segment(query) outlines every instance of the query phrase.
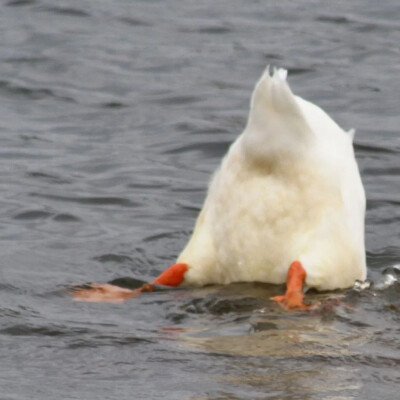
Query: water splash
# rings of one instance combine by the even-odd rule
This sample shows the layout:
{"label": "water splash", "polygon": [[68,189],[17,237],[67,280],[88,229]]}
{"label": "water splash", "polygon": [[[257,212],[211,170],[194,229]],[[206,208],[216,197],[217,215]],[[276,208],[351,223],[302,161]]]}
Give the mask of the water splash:
{"label": "water splash", "polygon": [[398,282],[400,282],[400,264],[396,264],[383,270],[382,275],[383,273],[383,279],[376,284],[375,287],[378,290],[384,290],[392,286]]}
{"label": "water splash", "polygon": [[373,285],[371,281],[367,280],[363,281],[359,280],[356,280],[353,286],[353,290],[360,292],[364,290],[368,289]]}

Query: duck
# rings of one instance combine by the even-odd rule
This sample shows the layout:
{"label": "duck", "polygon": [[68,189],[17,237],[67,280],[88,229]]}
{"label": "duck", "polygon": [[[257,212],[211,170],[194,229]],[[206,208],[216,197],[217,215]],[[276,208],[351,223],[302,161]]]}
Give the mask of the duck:
{"label": "duck", "polygon": [[287,309],[302,309],[310,307],[304,303],[305,292],[311,288],[321,292],[352,287],[355,280],[366,280],[366,267],[364,233],[366,198],[353,147],[354,130],[345,131],[320,107],[294,94],[287,81],[287,70],[280,68],[271,70],[268,66],[253,89],[247,123],[243,131],[230,146],[220,165],[211,179],[203,206],[197,218],[191,237],[174,264],[151,282],[134,291],[109,284],[93,284],[74,291],[74,295],[78,300],[97,301],[121,301],[135,296],[144,291],[152,291],[155,284],[173,287],[184,286],[226,285],[237,282],[261,282],[278,285],[287,284],[285,293],[271,299]]}

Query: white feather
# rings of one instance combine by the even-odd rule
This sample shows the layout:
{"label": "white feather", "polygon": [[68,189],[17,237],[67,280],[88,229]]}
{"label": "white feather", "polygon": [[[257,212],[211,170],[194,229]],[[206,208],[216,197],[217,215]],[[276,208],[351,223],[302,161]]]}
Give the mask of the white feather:
{"label": "white feather", "polygon": [[366,273],[364,239],[365,196],[358,169],[354,156],[351,136],[342,130],[326,113],[314,104],[293,95],[286,81],[286,70],[276,69],[271,77],[268,68],[254,88],[247,126],[244,131],[231,146],[213,178],[202,210],[197,221],[192,237],[177,260],[189,265],[184,283],[189,285],[220,284],[243,281],[257,281],[273,283],[284,283],[289,265],[296,260],[301,261],[306,271],[306,285],[321,290],[327,290],[352,286],[356,279],[365,279]]}
{"label": "white feather", "polygon": [[354,140],[355,135],[356,131],[355,129],[351,129],[347,132],[351,139]]}

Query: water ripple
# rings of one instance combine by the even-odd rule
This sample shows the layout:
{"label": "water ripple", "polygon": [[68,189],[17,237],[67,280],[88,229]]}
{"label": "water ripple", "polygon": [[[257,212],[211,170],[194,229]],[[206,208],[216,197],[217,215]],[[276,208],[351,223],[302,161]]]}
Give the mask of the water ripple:
{"label": "water ripple", "polygon": [[36,0],[13,0],[6,2],[5,6],[10,6],[15,7],[31,5],[35,4],[38,1]]}
{"label": "water ripple", "polygon": [[54,200],[60,202],[68,202],[81,204],[86,205],[110,206],[131,207],[138,207],[142,205],[125,198],[117,197],[110,197],[98,196],[88,197],[70,196],[66,196],[49,194],[45,194],[33,192],[29,196],[40,197],[45,199]]}
{"label": "water ripple", "polygon": [[72,97],[57,94],[55,90],[47,88],[38,88],[28,87],[24,85],[11,82],[3,80],[0,80],[0,94],[6,95],[21,96],[28,99],[34,100],[38,100],[49,97],[52,98],[69,102],[76,102]]}
{"label": "water ripple", "polygon": [[0,334],[6,335],[19,336],[60,336],[79,335],[84,334],[89,332],[89,330],[85,329],[60,328],[48,326],[37,326],[22,324],[18,324],[6,328],[0,329]]}
{"label": "water ripple", "polygon": [[39,11],[42,11],[57,15],[58,14],[65,16],[78,17],[82,18],[90,17],[90,15],[88,12],[81,9],[78,9],[70,7],[58,7],[52,6],[54,7],[46,6],[42,6],[36,9]]}

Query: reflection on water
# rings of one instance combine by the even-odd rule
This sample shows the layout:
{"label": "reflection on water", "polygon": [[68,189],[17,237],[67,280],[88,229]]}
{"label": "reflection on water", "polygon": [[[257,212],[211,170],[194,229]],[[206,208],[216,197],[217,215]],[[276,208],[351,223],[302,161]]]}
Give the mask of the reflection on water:
{"label": "reflection on water", "polygon": [[[371,342],[376,342],[377,338],[391,334],[390,329],[377,329],[360,309],[360,304],[368,303],[367,299],[376,297],[378,293],[371,289],[349,291],[345,293],[310,295],[312,302],[326,302],[333,297],[339,297],[341,301],[336,307],[322,307],[309,311],[288,313],[267,300],[269,296],[275,294],[276,288],[262,284],[239,284],[226,288],[211,288],[192,293],[195,297],[186,301],[182,300],[181,310],[199,317],[182,324],[184,317],[179,321],[182,327],[171,331],[172,336],[185,348],[192,349],[197,354],[212,355],[214,362],[224,365],[213,376],[214,380],[231,386],[231,392],[226,392],[221,396],[206,398],[243,398],[234,396],[237,391],[265,390],[265,398],[281,399],[286,398],[312,399],[316,398],[349,399],[358,398],[365,388],[364,381],[361,377],[366,368],[375,365],[379,356],[370,348]],[[394,289],[398,295],[399,286]],[[368,347],[368,356],[364,353]]]}

